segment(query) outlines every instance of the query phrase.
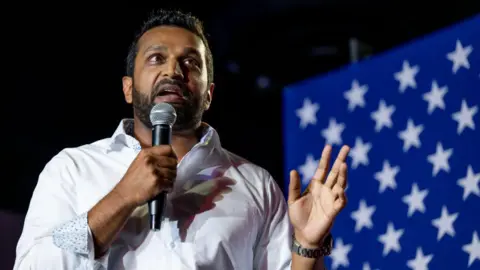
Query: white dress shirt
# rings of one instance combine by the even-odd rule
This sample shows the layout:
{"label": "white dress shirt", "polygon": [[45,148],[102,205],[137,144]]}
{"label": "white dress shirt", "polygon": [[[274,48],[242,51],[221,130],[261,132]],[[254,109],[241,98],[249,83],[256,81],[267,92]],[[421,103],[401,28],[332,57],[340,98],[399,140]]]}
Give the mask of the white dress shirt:
{"label": "white dress shirt", "polygon": [[167,269],[261,269],[270,270],[291,269],[291,237],[292,229],[288,218],[286,201],[278,185],[267,171],[222,148],[217,132],[208,125],[204,136],[180,162],[177,169],[177,176],[173,191],[166,198],[166,205],[161,230],[157,232],[150,231],[148,209],[146,205],[136,209],[104,257],[95,260],[91,231],[88,226],[86,213],[119,182],[129,166],[140,150],[139,142],[132,135],[132,119],[124,119],[111,137],[78,147],[63,149],[47,163],[40,175],[27,212],[23,230],[17,246],[14,269],[126,269],[130,270]]}

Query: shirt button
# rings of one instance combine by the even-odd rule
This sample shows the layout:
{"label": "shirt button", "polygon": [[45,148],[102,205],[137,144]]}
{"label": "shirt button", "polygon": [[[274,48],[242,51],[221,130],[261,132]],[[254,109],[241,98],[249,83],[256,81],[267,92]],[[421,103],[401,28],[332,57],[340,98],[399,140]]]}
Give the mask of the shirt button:
{"label": "shirt button", "polygon": [[174,242],[170,242],[170,244],[169,245],[171,249],[174,249],[175,247],[175,243]]}

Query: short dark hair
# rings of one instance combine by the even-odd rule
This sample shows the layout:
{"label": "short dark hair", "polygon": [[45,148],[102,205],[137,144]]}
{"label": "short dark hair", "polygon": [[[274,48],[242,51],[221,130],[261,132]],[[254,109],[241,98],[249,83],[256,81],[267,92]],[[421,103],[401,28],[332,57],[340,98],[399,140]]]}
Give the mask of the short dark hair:
{"label": "short dark hair", "polygon": [[127,76],[133,77],[135,64],[135,59],[138,52],[138,42],[145,32],[153,28],[164,25],[181,27],[197,35],[203,42],[206,49],[206,63],[209,83],[213,83],[213,58],[210,47],[207,40],[202,22],[196,17],[189,13],[186,13],[179,10],[170,10],[160,9],[152,12],[150,16],[136,35],[133,42],[130,46],[126,61],[126,72]]}

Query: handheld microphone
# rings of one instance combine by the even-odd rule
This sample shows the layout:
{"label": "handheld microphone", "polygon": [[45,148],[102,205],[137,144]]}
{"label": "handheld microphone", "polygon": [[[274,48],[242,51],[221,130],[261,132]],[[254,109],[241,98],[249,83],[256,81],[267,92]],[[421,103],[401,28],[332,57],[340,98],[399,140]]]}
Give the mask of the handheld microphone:
{"label": "handheld microphone", "polygon": [[[169,145],[171,142],[171,133],[172,127],[176,120],[177,115],[174,107],[167,103],[157,103],[151,110],[150,115],[150,119],[152,126],[152,146],[165,145]],[[155,231],[160,229],[162,213],[163,211],[166,192],[162,192],[153,199],[148,202],[148,205],[150,217],[150,226],[151,230]]]}

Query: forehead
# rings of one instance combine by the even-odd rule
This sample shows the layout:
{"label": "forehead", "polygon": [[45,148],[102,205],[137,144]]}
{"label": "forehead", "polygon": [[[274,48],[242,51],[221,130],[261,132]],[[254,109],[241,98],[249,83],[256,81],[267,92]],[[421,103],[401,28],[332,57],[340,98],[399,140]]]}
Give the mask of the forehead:
{"label": "forehead", "polygon": [[138,45],[139,52],[141,53],[147,50],[152,47],[156,46],[160,46],[165,47],[169,50],[176,51],[182,51],[187,48],[194,49],[203,56],[205,53],[205,47],[201,39],[196,35],[188,30],[180,27],[172,26],[159,26],[146,31],[143,35],[139,40]]}

